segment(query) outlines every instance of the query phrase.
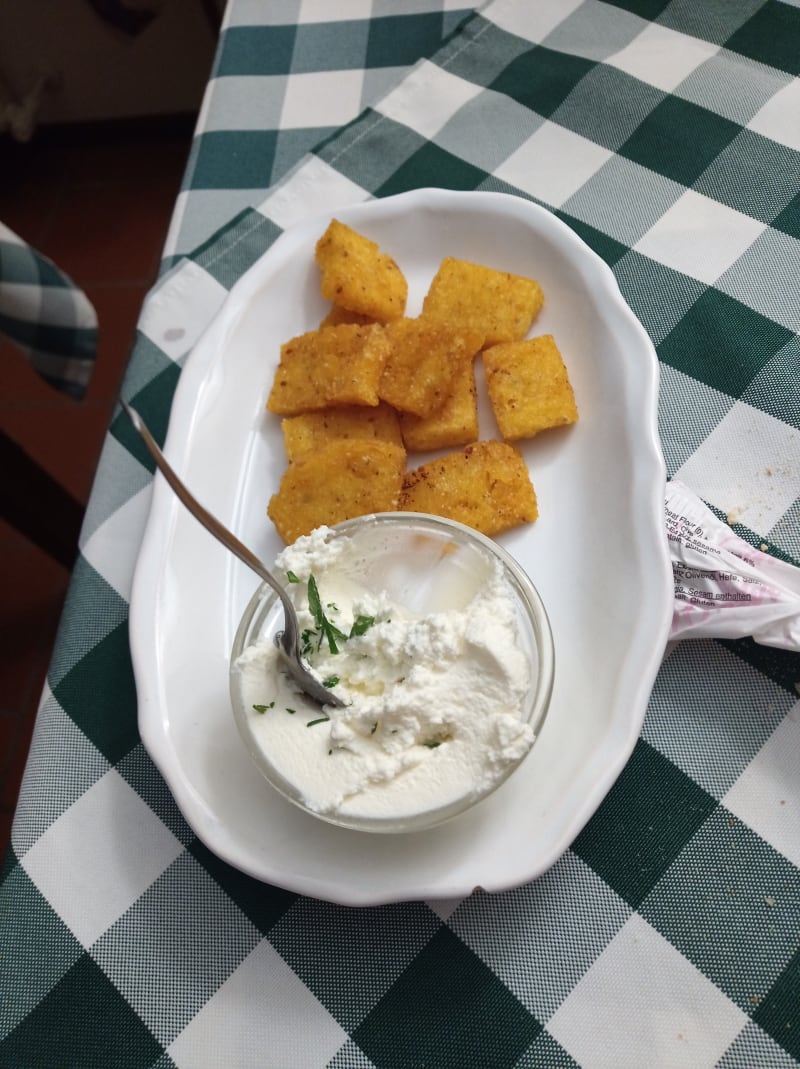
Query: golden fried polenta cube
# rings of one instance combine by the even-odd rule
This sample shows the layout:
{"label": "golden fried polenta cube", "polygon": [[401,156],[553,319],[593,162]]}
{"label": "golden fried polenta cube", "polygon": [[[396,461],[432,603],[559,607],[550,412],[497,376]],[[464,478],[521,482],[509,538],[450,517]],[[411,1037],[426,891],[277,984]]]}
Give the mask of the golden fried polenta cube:
{"label": "golden fried polenta cube", "polygon": [[385,330],[390,348],[381,377],[379,392],[381,398],[400,411],[422,416],[428,416],[440,409],[450,392],[455,376],[466,362],[471,362],[483,342],[483,333],[421,319],[403,318],[387,324]]}
{"label": "golden fried polenta cube", "polygon": [[543,304],[543,293],[538,281],[462,260],[447,257],[442,262],[423,301],[423,316],[483,331],[486,345],[521,339],[526,335]]}
{"label": "golden fried polenta cube", "polygon": [[532,339],[496,345],[484,351],[483,358],[489,400],[502,436],[508,440],[531,437],[546,429],[574,423],[579,418],[573,391],[564,362],[551,334]]}
{"label": "golden fried polenta cube", "polygon": [[403,441],[407,450],[417,452],[462,446],[475,441],[479,437],[477,395],[473,361],[468,359],[459,369],[451,385],[450,392],[441,408],[428,418],[401,413],[399,419]]}
{"label": "golden fried polenta cube", "polygon": [[338,439],[379,439],[403,448],[398,413],[384,402],[375,407],[349,405],[305,413],[282,420],[285,451],[290,462],[308,451],[324,449],[330,441]]}
{"label": "golden fried polenta cube", "polygon": [[267,403],[268,411],[280,415],[293,415],[337,405],[348,404],[375,406],[379,403],[378,387],[389,346],[382,327],[376,324],[365,326],[347,324],[308,332],[282,345],[280,360]]}
{"label": "golden fried polenta cube", "polygon": [[418,511],[436,514],[459,521],[491,537],[522,523],[535,521],[538,515],[536,496],[525,461],[517,448],[508,443],[495,441],[479,441],[467,446],[463,450],[429,462],[407,473],[404,479],[398,507],[400,511]]}
{"label": "golden fried polenta cube", "polygon": [[357,324],[366,325],[375,322],[372,317],[351,311],[338,305],[333,304],[328,312],[320,323],[320,328],[345,324]]}
{"label": "golden fried polenta cube", "polygon": [[379,321],[387,321],[404,315],[407,297],[407,282],[395,261],[385,253],[381,253],[378,245],[334,218],[317,243],[315,257],[321,271],[321,292],[323,297],[344,308]]}
{"label": "golden fried polenta cube", "polygon": [[332,525],[347,519],[374,512],[395,510],[400,492],[405,464],[405,451],[396,445],[375,439],[341,439],[329,442],[325,448],[303,454],[288,466],[282,477],[278,493],[271,497],[267,511],[281,537],[288,543],[322,525]]}

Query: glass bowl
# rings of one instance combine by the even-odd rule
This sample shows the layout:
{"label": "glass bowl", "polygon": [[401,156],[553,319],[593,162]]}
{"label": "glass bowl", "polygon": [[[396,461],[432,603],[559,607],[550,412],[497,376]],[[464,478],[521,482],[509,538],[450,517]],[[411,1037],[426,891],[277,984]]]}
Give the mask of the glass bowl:
{"label": "glass bowl", "polygon": [[[520,707],[520,720],[530,725],[532,741],[500,769],[490,783],[483,780],[457,796],[438,799],[429,804],[405,797],[397,784],[410,773],[400,773],[390,793],[384,785],[371,786],[340,804],[334,811],[316,808],[298,787],[294,768],[287,766],[283,750],[269,734],[277,728],[296,757],[298,746],[314,746],[316,756],[302,755],[302,761],[317,760],[320,776],[333,775],[334,764],[319,763],[321,756],[331,757],[329,712],[295,693],[292,698],[292,717],[280,716],[267,704],[258,705],[239,659],[254,647],[269,648],[284,622],[280,601],[267,584],[260,585],[248,603],[237,630],[231,652],[230,693],[235,721],[245,746],[264,777],[284,797],[313,816],[341,827],[367,832],[409,832],[431,827],[464,813],[492,793],[520,766],[539,734],[549,706],[554,676],[554,643],[545,607],[530,578],[504,548],[471,528],[454,521],[421,513],[379,513],[350,520],[326,529],[326,545],[335,543],[339,553],[335,572],[372,591],[386,591],[391,602],[419,616],[449,609],[462,610],[485,584],[493,582],[498,566],[512,593],[517,641],[530,667],[529,682]],[[425,757],[425,782],[434,782],[444,758],[455,759],[442,745],[425,743],[431,750]],[[275,569],[277,579],[284,579],[280,569]]]}

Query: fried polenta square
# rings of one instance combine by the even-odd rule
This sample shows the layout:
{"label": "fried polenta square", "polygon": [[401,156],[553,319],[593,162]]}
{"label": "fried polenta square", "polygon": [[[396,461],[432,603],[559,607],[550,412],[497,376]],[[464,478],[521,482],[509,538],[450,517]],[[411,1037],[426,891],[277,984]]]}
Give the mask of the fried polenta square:
{"label": "fried polenta square", "polygon": [[306,413],[283,419],[281,424],[287,458],[291,461],[308,452],[324,449],[331,441],[339,439],[379,439],[403,448],[398,413],[384,402],[375,407],[349,405]]}
{"label": "fried polenta square", "polygon": [[552,335],[543,336],[519,342],[500,344],[485,350],[482,354],[490,403],[503,439],[510,440],[532,437],[544,430],[574,423],[579,418],[574,394],[563,359]]}
{"label": "fried polenta square", "polygon": [[380,397],[400,411],[428,417],[440,408],[450,393],[455,376],[467,361],[471,361],[482,345],[483,337],[482,333],[420,319],[402,318],[386,325],[385,331],[389,344],[389,353],[385,362],[379,386]]}
{"label": "fried polenta square", "polygon": [[486,345],[522,339],[527,333],[542,307],[544,299],[541,287],[535,280],[454,258],[444,258],[423,301],[423,316],[482,331]]}
{"label": "fried polenta square", "polygon": [[462,446],[475,441],[479,433],[478,418],[477,391],[473,361],[465,361],[452,382],[449,393],[440,409],[430,416],[424,417],[401,413],[399,417],[400,428],[404,444],[408,451],[419,452]]}
{"label": "fried polenta square", "polygon": [[401,489],[405,464],[405,452],[401,447],[376,439],[339,439],[328,443],[325,448],[303,454],[285,469],[278,491],[270,500],[267,511],[279,534],[288,543],[322,525],[331,525],[369,513],[395,510]]}
{"label": "fried polenta square", "polygon": [[534,522],[538,516],[537,499],[525,461],[517,448],[509,443],[488,440],[473,443],[462,450],[429,462],[407,473],[404,479],[398,507],[400,511],[417,511],[431,513],[459,521],[491,537],[520,524]]}
{"label": "fried polenta square", "polygon": [[281,347],[280,361],[267,403],[267,410],[278,415],[288,416],[338,405],[352,404],[376,407],[380,401],[378,387],[389,346],[382,327],[376,324],[367,326],[345,324],[309,332],[292,339]]}
{"label": "fried polenta square", "polygon": [[372,317],[351,311],[338,305],[333,304],[327,314],[320,322],[320,328],[345,324],[354,324],[367,325],[376,321]]}
{"label": "fried polenta square", "polygon": [[384,322],[404,315],[408,289],[407,282],[397,263],[374,242],[334,218],[316,244],[315,257],[321,272],[321,292],[323,297],[348,310]]}

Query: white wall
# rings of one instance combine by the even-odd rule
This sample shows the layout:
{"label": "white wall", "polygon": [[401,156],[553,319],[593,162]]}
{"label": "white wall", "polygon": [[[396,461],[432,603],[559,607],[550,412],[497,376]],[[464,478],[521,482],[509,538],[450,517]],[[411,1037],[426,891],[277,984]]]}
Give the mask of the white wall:
{"label": "white wall", "polygon": [[27,93],[42,72],[59,76],[59,88],[44,95],[39,114],[40,123],[47,124],[176,113],[198,110],[217,44],[200,0],[164,0],[157,18],[138,36],[130,37],[102,20],[85,0],[0,0],[0,76],[18,98]]}

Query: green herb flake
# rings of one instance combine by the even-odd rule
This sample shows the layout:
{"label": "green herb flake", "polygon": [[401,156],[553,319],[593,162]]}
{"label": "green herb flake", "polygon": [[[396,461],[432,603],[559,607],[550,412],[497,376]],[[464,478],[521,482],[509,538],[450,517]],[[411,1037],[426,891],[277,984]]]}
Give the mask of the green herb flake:
{"label": "green herb flake", "polygon": [[321,717],[307,722],[306,726],[309,727],[314,726],[321,723],[329,722],[330,718],[328,717]]}
{"label": "green herb flake", "polygon": [[322,685],[327,688],[331,688],[337,685],[340,681],[340,677],[337,675],[331,675],[322,681]]}
{"label": "green herb flake", "polygon": [[441,745],[441,740],[430,740],[423,742],[423,745],[428,748],[432,749],[436,748]]}
{"label": "green herb flake", "polygon": [[315,578],[312,573],[308,581],[308,597],[309,609],[314,619],[318,635],[317,650],[321,647],[323,637],[327,640],[330,652],[337,655],[339,651],[337,640],[345,642],[346,636],[329,620],[324,611]]}
{"label": "green herb flake", "polygon": [[287,571],[287,581],[291,584],[295,584],[300,582],[299,578],[294,572],[290,570],[291,571]]}
{"label": "green herb flake", "polygon": [[274,708],[275,702],[273,701],[267,704],[253,704],[252,708],[259,714],[264,714],[268,710]]}
{"label": "green herb flake", "polygon": [[363,635],[368,629],[374,625],[376,617],[358,614],[355,619],[352,625],[349,636],[350,638]]}
{"label": "green herb flake", "polygon": [[290,715],[294,715],[296,712],[295,708],[286,707],[285,711]]}
{"label": "green herb flake", "polygon": [[372,727],[370,733],[372,735],[374,735],[378,727],[378,722],[375,722]]}

